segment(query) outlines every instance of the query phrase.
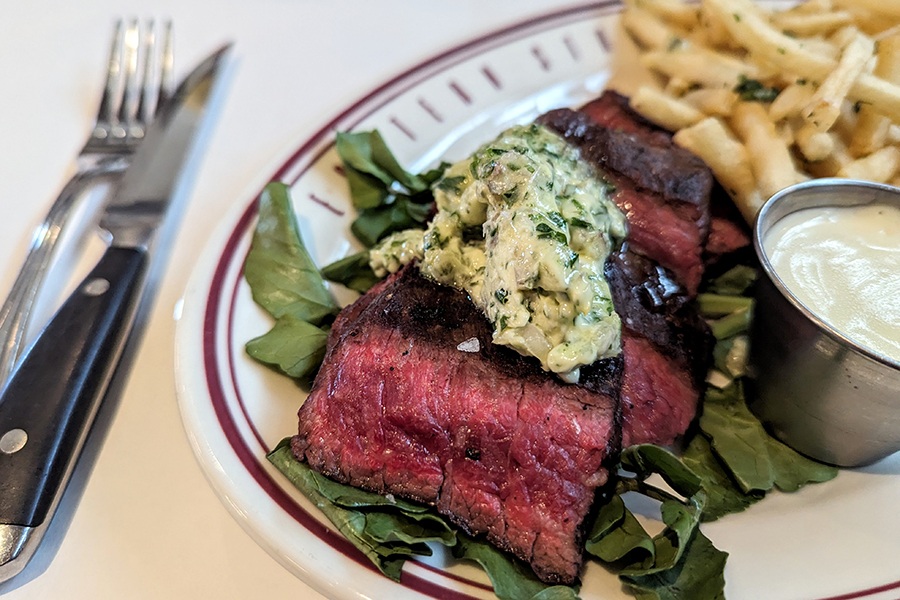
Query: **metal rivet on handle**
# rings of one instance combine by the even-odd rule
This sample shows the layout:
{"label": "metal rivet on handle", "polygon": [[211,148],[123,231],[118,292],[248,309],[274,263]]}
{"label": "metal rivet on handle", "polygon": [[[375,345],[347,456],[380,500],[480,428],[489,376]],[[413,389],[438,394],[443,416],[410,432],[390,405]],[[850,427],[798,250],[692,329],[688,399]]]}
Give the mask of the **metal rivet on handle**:
{"label": "metal rivet on handle", "polygon": [[12,454],[20,450],[26,445],[28,437],[27,432],[19,428],[18,428],[7,431],[0,439],[0,452],[7,454]]}
{"label": "metal rivet on handle", "polygon": [[103,278],[95,278],[85,284],[83,291],[86,294],[92,296],[99,296],[106,292],[110,287],[109,281]]}

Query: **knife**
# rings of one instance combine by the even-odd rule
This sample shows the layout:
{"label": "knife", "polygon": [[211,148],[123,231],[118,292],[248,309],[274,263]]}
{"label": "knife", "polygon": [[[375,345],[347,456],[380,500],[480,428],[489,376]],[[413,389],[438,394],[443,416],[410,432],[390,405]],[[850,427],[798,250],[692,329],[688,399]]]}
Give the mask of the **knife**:
{"label": "knife", "polygon": [[224,46],[205,59],[182,83],[151,124],[129,167],[101,213],[100,224],[112,240],[97,264],[62,305],[31,346],[0,395],[0,583],[20,573],[34,553],[62,495],[129,336],[143,291],[149,260],[149,249],[176,189],[196,133],[201,124],[230,44]]}

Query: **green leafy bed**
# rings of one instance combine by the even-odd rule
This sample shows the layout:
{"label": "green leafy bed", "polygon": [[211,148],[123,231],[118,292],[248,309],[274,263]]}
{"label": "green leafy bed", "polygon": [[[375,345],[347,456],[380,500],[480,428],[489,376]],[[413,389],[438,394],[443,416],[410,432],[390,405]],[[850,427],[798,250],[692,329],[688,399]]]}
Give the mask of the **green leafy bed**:
{"label": "green leafy bed", "polygon": [[[698,525],[745,509],[775,488],[789,493],[811,482],[823,482],[836,476],[836,469],[806,459],[770,436],[746,406],[743,383],[743,363],[753,302],[747,295],[757,272],[741,265],[705,285],[697,300],[717,339],[715,361],[697,427],[677,450],[642,444],[623,450],[615,490],[585,529],[585,554],[619,575],[625,589],[639,599],[723,599],[726,552],[713,547]],[[271,183],[260,197],[258,222],[244,270],[255,301],[275,319],[272,330],[246,344],[249,355],[294,379],[307,380],[316,372],[324,354],[329,325],[339,310],[323,280],[323,276],[363,292],[377,281],[362,251],[319,271],[303,246],[285,184]],[[363,491],[330,480],[294,459],[286,439],[269,454],[269,460],[386,576],[399,581],[404,561],[416,555],[431,555],[433,544],[445,545],[456,558],[477,562],[487,573],[499,598],[577,598],[578,588],[546,585],[535,578],[528,566],[479,539],[463,534],[431,507]],[[337,148],[342,157],[358,215],[351,229],[364,246],[371,246],[388,233],[424,224],[430,211],[432,185],[439,181],[440,168],[418,176],[407,173],[396,161],[377,132],[338,135]],[[641,516],[662,521],[662,532],[651,536],[628,507],[633,493],[655,500],[659,514]]]}

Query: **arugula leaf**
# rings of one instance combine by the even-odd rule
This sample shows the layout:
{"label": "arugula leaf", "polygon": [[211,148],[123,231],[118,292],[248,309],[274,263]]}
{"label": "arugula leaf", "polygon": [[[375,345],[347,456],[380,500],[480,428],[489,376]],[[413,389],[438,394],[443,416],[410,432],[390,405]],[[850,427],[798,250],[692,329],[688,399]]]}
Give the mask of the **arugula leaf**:
{"label": "arugula leaf", "polygon": [[380,280],[371,269],[369,261],[369,252],[365,250],[344,258],[322,268],[321,273],[325,279],[342,284],[350,289],[363,293],[367,291]]}
{"label": "arugula leaf", "polygon": [[[676,456],[664,448],[651,445],[640,445],[625,449],[620,460],[622,468],[634,473],[634,478],[624,477],[618,482],[618,494],[601,508],[588,536],[585,550],[608,563],[615,563],[625,587],[639,598],[662,600],[716,600],[723,597],[725,554],[716,550],[699,530],[699,525],[707,505],[707,497],[702,478]],[[651,538],[625,505],[621,494],[626,491],[633,491],[661,501],[660,508],[661,519],[666,526],[662,532]],[[685,496],[683,500],[666,491],[649,485],[646,480],[653,474],[660,475],[675,493]]]}
{"label": "arugula leaf", "polygon": [[[409,557],[416,555],[428,556],[433,552],[426,542],[436,542],[448,545],[456,544],[456,534],[442,518],[435,514],[424,515],[422,510],[405,511],[404,507],[410,503],[390,503],[383,496],[338,483],[314,471],[307,465],[296,460],[290,449],[290,440],[286,437],[266,457],[281,472],[311,501],[315,504],[346,538],[366,556],[383,574],[399,582],[403,564]],[[367,511],[365,507],[377,509]]]}
{"label": "arugula leaf", "polygon": [[738,296],[744,294],[756,280],[758,276],[758,272],[755,268],[744,265],[737,265],[711,281],[706,285],[706,291],[715,294]]}
{"label": "arugula leaf", "polygon": [[[387,146],[379,131],[376,130],[356,133],[338,132],[336,138],[336,149],[348,170],[347,175],[355,174],[364,175],[381,182],[386,191],[396,182],[405,188],[408,192],[415,193],[427,189],[428,185],[422,178],[409,173],[401,166]],[[361,198],[353,194],[354,205],[358,208],[370,208],[378,204],[357,203]]]}
{"label": "arugula leaf", "polygon": [[273,181],[266,186],[258,201],[259,212],[258,220],[244,268],[244,276],[251,288],[254,300],[276,319],[289,315],[295,319],[317,325],[322,323],[337,313],[339,309],[325,285],[319,272],[303,244],[290,202],[287,185]]}
{"label": "arugula leaf", "polygon": [[[668,496],[667,492],[659,492],[662,502],[660,509],[662,519],[667,528],[653,538],[655,557],[652,566],[645,563],[628,566],[622,571],[622,575],[639,574],[647,574],[670,569],[678,562],[689,543],[700,522],[700,517],[706,501],[706,495],[702,490],[701,479],[673,454],[664,448],[652,445],[639,445],[630,447],[623,452],[621,460],[622,468],[634,472],[641,482],[654,473],[660,475],[673,490],[686,498],[684,502]],[[651,491],[642,485],[637,491],[644,493]]]}
{"label": "arugula leaf", "polygon": [[720,341],[737,335],[749,331],[752,320],[752,303],[749,307],[738,309],[728,315],[714,321],[710,322],[710,329],[716,339]]}
{"label": "arugula leaf", "polygon": [[476,539],[459,532],[457,545],[453,547],[453,557],[475,561],[485,570],[491,580],[495,593],[500,600],[519,600],[523,599],[540,600],[575,600],[577,596],[575,589],[567,586],[550,586],[538,580],[529,566],[496,548],[488,542]]}
{"label": "arugula leaf", "polygon": [[664,448],[649,444],[640,444],[625,449],[621,456],[621,467],[634,473],[642,480],[655,473],[660,475],[676,492],[686,497],[692,496],[701,490],[701,479],[680,461],[678,457]]}
{"label": "arugula leaf", "polygon": [[274,367],[289,377],[300,379],[305,378],[317,370],[325,354],[328,332],[318,327],[287,314],[278,319],[270,331],[246,343],[246,352],[256,360]]}
{"label": "arugula leaf", "polygon": [[383,238],[392,233],[416,227],[421,227],[431,213],[431,204],[418,204],[405,197],[398,197],[392,203],[360,211],[358,216],[351,225],[351,230],[358,240],[366,246],[370,248]]}
{"label": "arugula leaf", "polygon": [[724,600],[724,568],[728,554],[715,548],[709,540],[697,529],[691,541],[675,566],[667,570],[641,574],[625,575],[621,577],[626,586],[638,600],[683,600],[689,598],[693,600]]}
{"label": "arugula leaf", "polygon": [[703,316],[714,317],[720,317],[742,309],[749,309],[753,303],[753,299],[746,296],[715,293],[699,293],[697,297],[698,308]]}
{"label": "arugula leaf", "polygon": [[726,466],[743,492],[748,493],[755,491],[767,491],[776,486],[785,491],[794,491],[806,483],[826,481],[836,476],[838,472],[836,468],[816,462],[801,455],[768,435],[761,423],[746,405],[741,382],[737,381],[723,390],[708,388],[705,398],[699,427],[710,439],[713,450]]}
{"label": "arugula leaf", "polygon": [[770,436],[767,440],[767,452],[773,464],[773,469],[776,475],[775,486],[783,492],[794,492],[808,483],[819,483],[831,480],[836,477],[839,471],[836,467],[817,462],[798,453],[778,440]]}
{"label": "arugula leaf", "polygon": [[352,133],[338,132],[336,143],[336,149],[344,164],[344,169],[350,188],[352,203],[359,211],[350,229],[360,242],[369,248],[390,233],[419,226],[426,221],[432,210],[433,200],[431,185],[440,178],[447,165],[443,162],[436,168],[418,175],[411,174],[404,169],[390,151],[379,132],[371,131]]}
{"label": "arugula leaf", "polygon": [[707,496],[706,503],[700,519],[704,522],[711,522],[725,515],[740,512],[764,497],[764,492],[756,491],[744,493],[738,486],[713,452],[706,437],[702,435],[695,435],[691,440],[682,456],[682,461],[696,474],[701,478],[703,488]]}
{"label": "arugula leaf", "polygon": [[616,495],[600,508],[587,537],[585,545],[586,551],[607,563],[614,563],[630,557],[632,564],[642,563],[649,567],[655,558],[655,548],[652,538],[640,524],[634,515],[627,509],[621,495]]}

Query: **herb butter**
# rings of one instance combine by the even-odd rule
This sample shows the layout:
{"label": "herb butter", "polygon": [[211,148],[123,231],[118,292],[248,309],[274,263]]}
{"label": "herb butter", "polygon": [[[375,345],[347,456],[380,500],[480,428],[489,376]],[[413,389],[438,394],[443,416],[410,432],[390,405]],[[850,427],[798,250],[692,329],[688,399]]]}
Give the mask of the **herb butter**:
{"label": "herb butter", "polygon": [[468,158],[448,168],[433,190],[438,211],[426,231],[412,229],[390,235],[370,251],[370,265],[379,278],[418,258],[423,274],[441,283],[465,290],[493,325],[493,341],[539,359],[544,368],[571,382],[578,382],[580,367],[621,352],[620,320],[614,310],[603,267],[610,252],[626,235],[626,219],[610,198],[611,186],[558,135],[539,125],[512,127]]}
{"label": "herb butter", "polygon": [[493,324],[493,341],[539,359],[544,368],[571,382],[578,381],[580,367],[619,353],[621,327],[604,274],[604,264],[610,252],[626,235],[626,220],[610,198],[610,186],[563,139],[542,126],[515,126],[478,150],[471,158],[452,165],[434,187],[437,212],[425,234],[421,272],[437,281],[465,290]]}
{"label": "herb butter", "polygon": [[416,259],[421,259],[423,254],[423,241],[424,231],[420,229],[407,229],[389,235],[369,251],[369,264],[376,276],[380,278],[384,277],[388,274],[396,272],[404,265],[409,263]]}

